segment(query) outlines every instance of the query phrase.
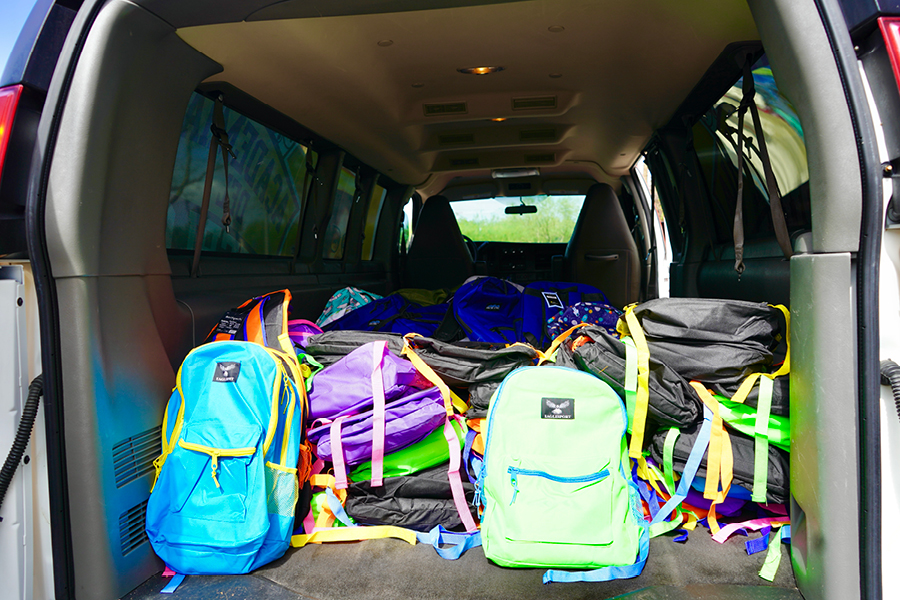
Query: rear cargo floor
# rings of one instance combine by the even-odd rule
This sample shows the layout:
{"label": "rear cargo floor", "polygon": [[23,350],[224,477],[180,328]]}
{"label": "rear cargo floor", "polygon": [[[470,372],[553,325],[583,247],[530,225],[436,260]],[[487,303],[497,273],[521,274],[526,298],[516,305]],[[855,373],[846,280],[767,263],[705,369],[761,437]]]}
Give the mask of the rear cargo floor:
{"label": "rear cargo floor", "polygon": [[[674,543],[668,535],[652,540],[649,558],[643,573],[635,579],[598,583],[542,584],[543,569],[509,569],[497,567],[485,559],[480,548],[470,550],[458,561],[444,561],[427,545],[411,546],[399,540],[375,540],[358,543],[314,545],[299,549],[290,549],[283,558],[247,576],[211,577],[188,577],[173,596],[201,600],[208,598],[252,598],[337,600],[358,599],[401,599],[418,600],[456,598],[520,600],[551,599],[611,598],[627,594],[630,600],[684,600],[697,598],[739,600],[801,600],[791,569],[788,546],[782,546],[783,557],[774,581],[770,583],[757,576],[767,553],[745,554],[744,537],[738,535],[721,545],[713,541],[707,530],[697,529],[685,544]],[[125,598],[129,600],[156,598],[166,581],[157,575]]]}

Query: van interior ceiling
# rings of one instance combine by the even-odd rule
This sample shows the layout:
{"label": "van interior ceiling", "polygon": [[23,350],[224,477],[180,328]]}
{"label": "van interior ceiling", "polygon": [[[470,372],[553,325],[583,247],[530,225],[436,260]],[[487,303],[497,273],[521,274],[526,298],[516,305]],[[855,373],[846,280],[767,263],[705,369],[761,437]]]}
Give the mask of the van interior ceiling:
{"label": "van interior ceiling", "polygon": [[[853,262],[859,239],[859,164],[851,119],[831,47],[813,0],[639,0],[442,1],[429,11],[408,0],[321,2],[257,0],[244,4],[109,0],[101,9],[80,11],[77,19],[95,18],[64,92],[79,108],[59,115],[46,191],[44,232],[59,311],[60,409],[50,416],[65,440],[55,460],[61,474],[52,508],[54,561],[66,566],[56,588],[79,598],[145,597],[163,569],[142,532],[164,409],[180,362],[228,309],[267,291],[290,288],[295,318],[315,319],[334,290],[350,285],[384,295],[409,282],[406,245],[399,242],[405,207],[444,197],[451,205],[468,199],[607,194],[624,224],[614,248],[630,260],[620,304],[651,298],[659,218],[634,174],[639,158],[650,167],[672,246],[671,295],[791,303],[793,336],[820,342],[792,346],[792,439],[791,469],[793,544],[773,583],[761,581],[741,545],[720,545],[699,534],[684,545],[654,538],[647,568],[640,577],[595,587],[540,585],[541,571],[498,569],[473,553],[446,564],[427,546],[406,547],[387,540],[302,548],[259,570],[240,592],[296,594],[306,597],[610,597],[640,590],[633,598],[699,597],[843,599],[859,597],[858,501],[855,488],[832,475],[857,473],[855,390],[846,370],[855,366],[855,326],[832,315],[852,314]],[[786,261],[769,223],[763,190],[748,184],[745,272],[734,272],[734,168],[716,186],[703,187],[699,174],[713,155],[701,153],[705,115],[741,77],[744,61],[764,59],[802,124],[803,180],[784,193],[794,257]],[[184,242],[173,233],[175,180],[188,139],[183,134],[193,110],[209,112],[220,96],[231,119],[253,133],[230,161],[250,161],[265,138],[302,146],[304,174],[295,181],[254,171],[259,189],[300,198],[295,208],[281,212],[292,224],[259,221],[267,233],[283,227],[282,245],[257,252],[245,245],[215,246],[225,237],[221,201],[211,208],[198,265],[194,268],[197,211],[185,211]],[[591,246],[576,236],[543,252],[524,242],[477,247],[460,271],[514,277],[525,267],[524,282],[586,268],[568,253]],[[245,189],[217,174],[214,194],[230,184],[234,208]],[[483,65],[504,67],[489,75],[468,75],[458,70]],[[210,125],[203,121],[202,156],[206,157]],[[511,169],[528,170],[511,179],[493,176]],[[331,238],[337,214],[345,219]]]}

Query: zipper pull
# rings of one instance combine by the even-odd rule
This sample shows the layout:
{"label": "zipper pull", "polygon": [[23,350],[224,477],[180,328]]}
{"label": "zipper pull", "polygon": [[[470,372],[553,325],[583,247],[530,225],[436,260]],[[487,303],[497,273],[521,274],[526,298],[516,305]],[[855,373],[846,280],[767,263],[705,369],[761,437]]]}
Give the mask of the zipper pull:
{"label": "zipper pull", "polygon": [[512,467],[510,467],[508,471],[510,474],[510,480],[512,487],[513,485],[514,491],[510,503],[510,505],[514,504],[519,490],[517,486],[517,478],[518,470]]}
{"label": "zipper pull", "polygon": [[217,479],[217,475],[218,457],[219,453],[216,451],[211,451],[210,454],[211,458],[212,474],[216,487],[220,489],[220,485]]}

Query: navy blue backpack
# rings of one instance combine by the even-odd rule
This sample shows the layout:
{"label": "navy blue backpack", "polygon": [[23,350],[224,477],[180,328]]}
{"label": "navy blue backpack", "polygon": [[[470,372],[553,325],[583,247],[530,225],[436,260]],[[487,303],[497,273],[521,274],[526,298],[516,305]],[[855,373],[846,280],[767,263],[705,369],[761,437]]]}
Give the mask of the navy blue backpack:
{"label": "navy blue backpack", "polygon": [[525,336],[523,326],[523,294],[519,287],[510,282],[493,277],[482,277],[464,284],[455,292],[452,302],[454,316],[468,339],[472,341],[510,344],[520,341],[528,341]]}
{"label": "navy blue backpack", "polygon": [[324,331],[353,330],[404,333],[417,333],[427,337],[433,336],[443,320],[449,308],[447,303],[425,306],[411,302],[397,294],[392,294],[361,306],[323,327]]}
{"label": "navy blue backpack", "polygon": [[540,281],[531,283],[526,286],[523,294],[522,309],[523,329],[527,338],[533,336],[537,343],[537,348],[546,348],[552,341],[553,337],[548,329],[558,314],[566,308],[580,302],[597,302],[609,304],[608,299],[602,291],[592,285],[577,283]]}

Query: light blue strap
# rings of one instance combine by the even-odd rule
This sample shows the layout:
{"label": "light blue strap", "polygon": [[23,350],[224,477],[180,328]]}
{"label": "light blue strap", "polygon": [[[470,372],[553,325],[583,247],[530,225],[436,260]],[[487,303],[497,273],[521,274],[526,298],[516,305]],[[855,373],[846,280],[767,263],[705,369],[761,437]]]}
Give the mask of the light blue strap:
{"label": "light blue strap", "polygon": [[185,574],[175,574],[171,579],[169,583],[159,592],[162,594],[170,594],[174,593],[179,586],[185,579]]}
{"label": "light blue strap", "polygon": [[331,511],[339,522],[348,527],[354,527],[358,526],[352,518],[348,515],[331,488],[326,488],[325,491],[327,503]]}
{"label": "light blue strap", "polygon": [[[426,533],[419,532],[416,534],[418,542],[432,545],[436,551],[438,555],[447,560],[456,560],[469,549],[481,545],[481,531],[469,533],[458,533],[450,532],[438,525]],[[451,545],[446,548],[440,547],[444,544]]]}
{"label": "light blue strap", "polygon": [[468,474],[473,471],[469,471],[470,461],[472,451],[472,447],[477,434],[473,429],[469,429],[466,434],[464,448],[463,447],[462,458],[463,464]]}
{"label": "light blue strap", "polygon": [[677,488],[676,492],[659,511],[651,523],[653,525],[665,519],[676,507],[680,505],[687,496],[694,478],[709,444],[712,421],[712,411],[704,405],[704,421],[686,464]]}
{"label": "light blue strap", "polygon": [[625,566],[610,566],[588,571],[575,571],[549,570],[543,574],[543,584],[554,582],[562,583],[577,582],[597,582],[633,578],[640,575],[647,561],[649,550],[649,532],[647,526],[642,526],[639,544],[639,553],[635,563]]}

